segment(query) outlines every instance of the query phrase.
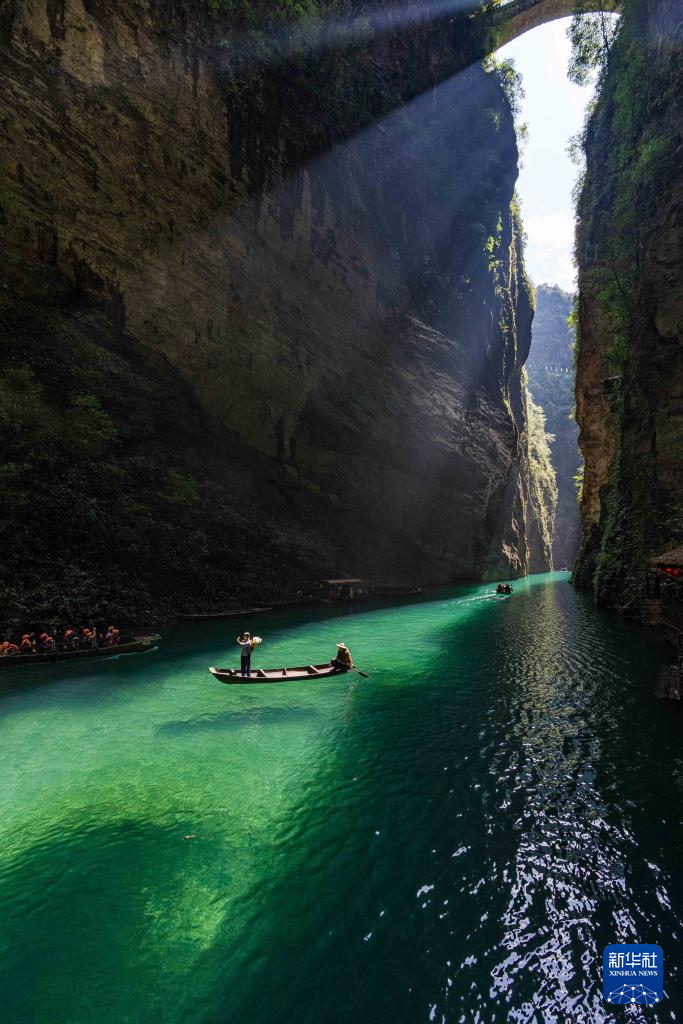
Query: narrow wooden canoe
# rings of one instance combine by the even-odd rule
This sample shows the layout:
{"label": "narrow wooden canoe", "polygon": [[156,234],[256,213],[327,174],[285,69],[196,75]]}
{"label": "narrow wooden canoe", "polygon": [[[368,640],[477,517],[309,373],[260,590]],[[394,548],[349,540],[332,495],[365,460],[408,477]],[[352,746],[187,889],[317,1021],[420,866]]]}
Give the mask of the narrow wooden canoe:
{"label": "narrow wooden canoe", "polygon": [[209,667],[208,671],[221,682],[229,684],[278,683],[295,681],[328,679],[332,677],[345,675],[349,670],[331,666],[329,662],[321,665],[313,665],[265,670],[261,669],[254,669],[250,677],[242,676],[239,670],[222,668]]}
{"label": "narrow wooden canoe", "polygon": [[100,656],[109,656],[150,650],[161,638],[159,634],[142,636],[136,636],[127,641],[121,642],[115,645],[92,648],[80,648],[72,650],[62,650],[24,655],[0,656],[0,669],[46,663]]}

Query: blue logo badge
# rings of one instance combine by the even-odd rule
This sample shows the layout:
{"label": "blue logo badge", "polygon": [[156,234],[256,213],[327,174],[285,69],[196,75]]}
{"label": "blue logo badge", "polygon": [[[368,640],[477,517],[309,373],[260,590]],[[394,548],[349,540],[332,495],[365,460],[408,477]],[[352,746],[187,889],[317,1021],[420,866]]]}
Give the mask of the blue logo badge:
{"label": "blue logo badge", "polygon": [[642,1004],[651,1005],[660,1001],[663,996],[663,953],[660,945],[650,944],[611,944],[606,947],[603,954],[603,995],[606,1002],[613,1004]]}

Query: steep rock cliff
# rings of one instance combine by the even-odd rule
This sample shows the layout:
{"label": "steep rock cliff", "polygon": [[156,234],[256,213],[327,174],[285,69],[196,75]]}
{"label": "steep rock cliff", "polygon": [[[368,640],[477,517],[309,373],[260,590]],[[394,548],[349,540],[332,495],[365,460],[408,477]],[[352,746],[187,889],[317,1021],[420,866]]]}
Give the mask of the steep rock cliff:
{"label": "steep rock cliff", "polygon": [[594,587],[598,601],[638,615],[648,558],[681,542],[683,485],[683,219],[683,72],[680,4],[674,0],[628,0],[620,32],[603,75],[598,103],[586,130],[587,173],[580,201],[577,247],[579,263],[579,330],[576,395],[581,447],[586,461],[582,500],[583,543],[575,574],[577,584]]}
{"label": "steep rock cliff", "polygon": [[580,468],[578,444],[578,429],[574,416],[574,398],[573,333],[568,323],[568,319],[573,310],[573,296],[556,286],[541,284],[535,289],[536,305],[532,329],[532,342],[530,354],[526,364],[530,392],[543,409],[546,419],[546,428],[552,437],[550,458],[556,474],[558,495],[557,510],[552,546],[554,567],[572,566],[578,551],[580,538],[580,519],[577,499],[576,478]]}
{"label": "steep rock cliff", "polygon": [[528,352],[531,306],[512,198],[518,157],[510,110],[496,76],[469,65],[473,46],[468,22],[416,26],[345,50],[321,44],[315,53],[295,24],[271,25],[271,37],[239,14],[225,19],[201,3],[31,0],[0,6],[0,86],[4,100],[0,131],[0,220],[2,251],[0,414],[5,428],[1,528],[4,616],[94,613],[135,615],[238,602],[280,589],[293,590],[331,572],[434,581],[525,573],[529,566],[528,444],[521,368]]}

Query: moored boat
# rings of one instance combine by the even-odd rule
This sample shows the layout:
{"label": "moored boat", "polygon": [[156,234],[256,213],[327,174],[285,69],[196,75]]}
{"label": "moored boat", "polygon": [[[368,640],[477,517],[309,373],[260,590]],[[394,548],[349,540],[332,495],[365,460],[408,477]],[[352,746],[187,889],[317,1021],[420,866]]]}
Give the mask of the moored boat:
{"label": "moored boat", "polygon": [[109,656],[150,650],[162,638],[158,633],[149,635],[136,636],[114,645],[81,648],[43,652],[25,655],[21,654],[0,657],[0,669],[5,668],[38,664],[100,656]]}
{"label": "moored boat", "polygon": [[264,670],[260,669],[252,670],[252,676],[244,676],[236,669],[209,667],[208,672],[221,682],[230,684],[269,683],[278,683],[295,681],[328,679],[333,677],[346,675],[351,669],[341,669],[328,663],[323,664]]}
{"label": "moored boat", "polygon": [[345,578],[341,579],[325,579],[320,584],[320,600],[326,604],[354,602],[365,600],[369,597],[369,593],[364,584],[363,580],[359,578]]}

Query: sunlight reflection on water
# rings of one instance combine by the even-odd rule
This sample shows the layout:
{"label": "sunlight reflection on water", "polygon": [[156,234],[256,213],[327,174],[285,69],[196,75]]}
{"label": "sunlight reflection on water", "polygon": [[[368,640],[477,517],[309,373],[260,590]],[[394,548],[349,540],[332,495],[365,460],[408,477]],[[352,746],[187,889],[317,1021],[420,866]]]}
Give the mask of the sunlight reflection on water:
{"label": "sunlight reflection on water", "polygon": [[659,655],[616,619],[598,614],[557,575],[517,582],[512,600],[491,598],[491,585],[459,588],[434,600],[342,614],[282,613],[259,620],[261,664],[285,663],[304,651],[319,661],[343,638],[372,678],[263,688],[223,687],[205,675],[207,665],[223,658],[230,624],[181,630],[148,659],[127,659],[80,671],[50,670],[50,681],[15,681],[3,693],[0,726],[0,811],[5,832],[0,877],[0,991],[8,1024],[165,1021],[226,1022],[462,1021],[579,1024],[618,1020],[601,1002],[601,948],[613,941],[658,941],[665,950],[667,1002],[647,1009],[649,1021],[676,1020],[680,975],[674,951],[680,931],[680,718],[651,697]]}

